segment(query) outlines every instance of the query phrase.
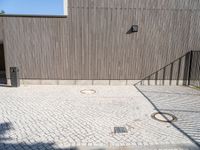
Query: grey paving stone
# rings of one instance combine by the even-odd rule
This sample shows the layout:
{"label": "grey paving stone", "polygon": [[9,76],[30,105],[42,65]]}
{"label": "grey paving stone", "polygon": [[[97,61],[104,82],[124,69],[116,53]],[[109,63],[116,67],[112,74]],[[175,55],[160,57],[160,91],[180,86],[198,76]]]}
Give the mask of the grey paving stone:
{"label": "grey paving stone", "polygon": [[[133,86],[36,86],[23,86],[19,88],[12,88],[0,87],[0,139],[6,139],[4,140],[0,140],[0,147],[12,146],[17,149],[21,147],[25,149],[27,146],[33,149],[66,149],[72,147],[104,147],[111,149],[116,146],[134,146],[135,149],[160,148],[189,149],[189,147],[195,148],[195,146],[185,135],[168,123],[157,122],[151,118],[151,114],[156,111],[147,99]],[[120,135],[114,134],[114,127],[123,126],[128,129],[128,133]],[[97,91],[95,94],[85,95],[79,92],[84,89],[93,89]],[[171,107],[166,109],[172,109],[172,105],[176,103],[171,99],[166,105]],[[192,118],[198,117],[197,113],[192,113],[192,116],[188,115]],[[156,98],[160,98],[160,101],[165,100],[161,96],[153,95]],[[180,118],[186,114],[178,113],[176,115]],[[188,100],[180,94],[177,97]],[[194,108],[197,108],[195,101],[194,103]],[[199,99],[194,96],[194,101]],[[180,107],[184,107],[182,101]],[[179,92],[185,94],[182,90]],[[9,127],[5,126],[6,122]],[[197,128],[193,130],[198,130]]]}

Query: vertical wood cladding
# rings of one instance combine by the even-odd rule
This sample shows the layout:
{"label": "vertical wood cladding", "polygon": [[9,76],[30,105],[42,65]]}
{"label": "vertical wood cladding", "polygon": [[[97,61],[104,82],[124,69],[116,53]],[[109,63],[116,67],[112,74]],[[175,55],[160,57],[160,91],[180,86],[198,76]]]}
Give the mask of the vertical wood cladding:
{"label": "vertical wood cladding", "polygon": [[[0,18],[4,20],[3,24],[5,37],[6,65],[7,69],[12,66],[19,66],[22,78],[27,79],[76,79],[82,80],[93,79],[140,79],[159,69],[190,50],[200,48],[199,40],[200,36],[199,28],[200,24],[199,0],[69,0],[69,14],[67,18],[23,17],[6,17]],[[139,33],[126,34],[132,25],[139,25]],[[9,71],[6,76],[9,77]]]}

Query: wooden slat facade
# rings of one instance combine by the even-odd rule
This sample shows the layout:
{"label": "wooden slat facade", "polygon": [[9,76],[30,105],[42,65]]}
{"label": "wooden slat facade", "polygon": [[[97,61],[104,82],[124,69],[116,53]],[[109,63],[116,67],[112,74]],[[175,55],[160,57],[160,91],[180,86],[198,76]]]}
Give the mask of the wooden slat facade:
{"label": "wooden slat facade", "polygon": [[[45,79],[52,80],[57,79],[62,80],[105,80],[110,79],[114,80],[123,79],[132,80],[141,79],[169,63],[192,49],[200,49],[200,12],[199,8],[200,4],[199,0],[69,0],[69,14],[67,18],[32,17],[0,17],[0,25],[3,18],[4,42],[7,76],[9,79],[9,67],[16,66],[20,67],[21,78],[26,79]],[[139,25],[139,33],[126,34],[132,25]]]}

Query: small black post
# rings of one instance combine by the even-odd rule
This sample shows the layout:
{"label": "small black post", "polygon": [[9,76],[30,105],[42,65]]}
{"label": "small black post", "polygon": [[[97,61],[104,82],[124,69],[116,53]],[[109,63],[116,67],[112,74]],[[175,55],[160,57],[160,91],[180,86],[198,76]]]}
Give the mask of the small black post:
{"label": "small black post", "polygon": [[190,58],[189,69],[188,82],[188,87],[190,84],[191,76],[192,62],[193,55],[193,51],[191,51],[190,54]]}
{"label": "small black post", "polygon": [[166,67],[164,67],[163,70],[163,81],[162,82],[164,83],[162,83],[164,87],[165,83],[165,79]]}
{"label": "small black post", "polygon": [[157,85],[158,75],[158,70],[155,75],[155,85]]}
{"label": "small black post", "polygon": [[176,84],[178,87],[179,83],[179,80],[180,76],[181,66],[182,58],[179,59],[178,67],[178,71]]}
{"label": "small black post", "polygon": [[171,65],[170,72],[170,78],[169,81],[170,79],[169,84],[172,85],[173,76],[174,64],[173,63],[175,62],[171,63],[170,67]]}
{"label": "small black post", "polygon": [[150,85],[150,76],[146,77],[148,78],[148,85]]}
{"label": "small black post", "polygon": [[14,87],[19,87],[20,85],[19,73],[19,69],[16,67],[10,67],[10,72],[11,86]]}

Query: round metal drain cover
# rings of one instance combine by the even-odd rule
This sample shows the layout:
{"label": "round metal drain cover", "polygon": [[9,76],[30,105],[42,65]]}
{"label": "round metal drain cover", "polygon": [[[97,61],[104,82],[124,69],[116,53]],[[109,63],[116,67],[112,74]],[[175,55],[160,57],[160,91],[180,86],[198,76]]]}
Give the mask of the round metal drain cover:
{"label": "round metal drain cover", "polygon": [[158,121],[163,122],[172,122],[177,121],[177,118],[173,115],[168,113],[160,112],[155,112],[157,113],[153,113],[151,116],[152,118]]}
{"label": "round metal drain cover", "polygon": [[87,94],[88,95],[97,93],[96,92],[96,91],[92,89],[86,89],[79,91],[83,94]]}

